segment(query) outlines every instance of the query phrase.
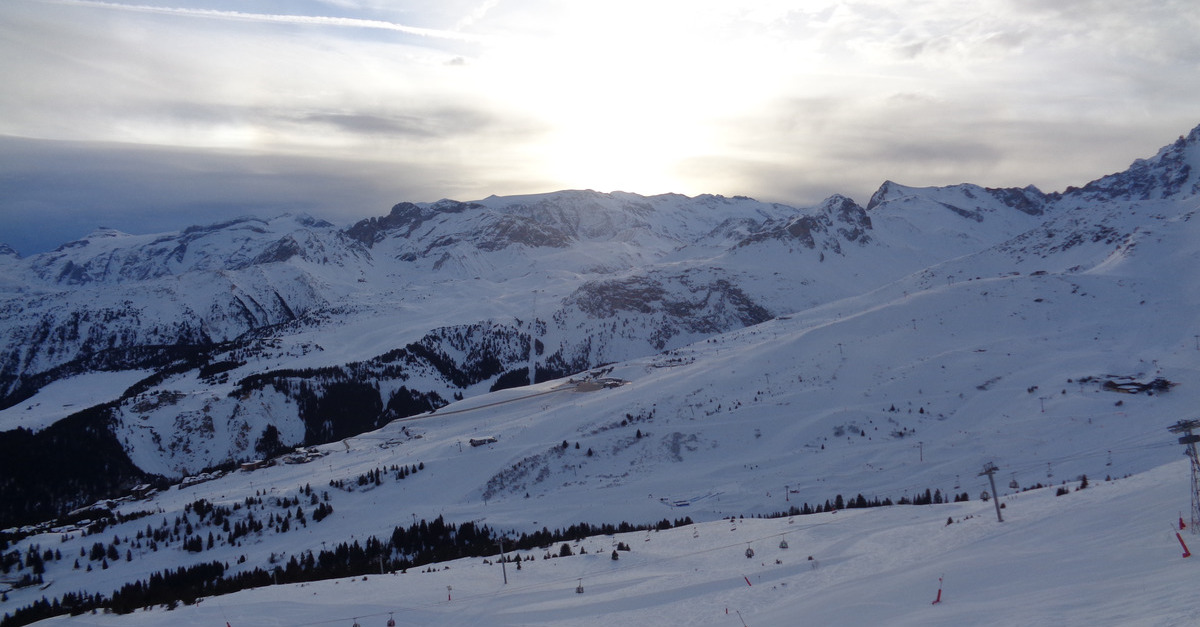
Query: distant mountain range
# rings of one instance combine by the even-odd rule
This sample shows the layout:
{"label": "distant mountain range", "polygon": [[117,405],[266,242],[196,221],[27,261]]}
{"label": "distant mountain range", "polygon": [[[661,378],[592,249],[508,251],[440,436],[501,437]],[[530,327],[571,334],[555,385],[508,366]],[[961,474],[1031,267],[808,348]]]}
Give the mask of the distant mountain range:
{"label": "distant mountain range", "polygon": [[[343,228],[305,216],[241,219],[169,233],[136,236],[108,229],[27,259],[0,245],[0,449],[0,525],[37,520],[158,477],[171,479],[279,453],[294,446],[332,442],[493,390],[528,385],[530,368],[540,382],[668,352],[773,320],[837,309],[848,316],[980,277],[1051,275],[1068,282],[1103,274],[1163,309],[1162,318],[1183,341],[1200,332],[1190,306],[1199,290],[1196,240],[1178,239],[1191,231],[1200,200],[1200,132],[1200,126],[1150,159],[1138,160],[1127,170],[1060,193],[1046,194],[1033,187],[992,189],[967,184],[933,189],[883,183],[865,208],[842,195],[799,209],[745,198],[566,191],[465,202],[399,203],[387,214]],[[125,373],[122,386],[91,394],[83,406],[53,400],[88,387],[98,373]],[[1054,319],[1045,334],[1071,322]]]}

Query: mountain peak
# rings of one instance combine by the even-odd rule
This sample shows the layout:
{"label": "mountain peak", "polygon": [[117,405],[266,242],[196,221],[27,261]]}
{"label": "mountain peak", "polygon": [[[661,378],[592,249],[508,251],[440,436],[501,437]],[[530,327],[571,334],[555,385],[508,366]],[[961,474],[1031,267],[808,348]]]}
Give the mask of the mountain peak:
{"label": "mountain peak", "polygon": [[817,206],[817,210],[828,215],[836,221],[870,229],[870,219],[863,208],[850,198],[839,194],[834,194],[823,201]]}
{"label": "mountain peak", "polygon": [[1088,200],[1150,200],[1184,198],[1200,195],[1200,125],[1171,144],[1164,147],[1154,156],[1148,159],[1136,159],[1126,171],[1108,175],[1088,183],[1082,188],[1068,188],[1063,196],[1077,195]]}
{"label": "mountain peak", "polygon": [[1034,217],[1044,212],[1048,197],[1032,184],[1022,188],[986,188],[967,183],[940,187],[908,187],[889,180],[884,182],[872,196],[866,211],[884,211],[883,207],[893,204],[898,206],[919,203],[940,207],[977,222],[982,222],[986,213],[1005,213],[1009,208]]}
{"label": "mountain peak", "polygon": [[890,180],[886,180],[871,197],[866,208],[869,211],[881,204],[898,196],[904,193],[907,188],[896,183]]}
{"label": "mountain peak", "polygon": [[99,226],[85,237],[89,239],[113,238],[127,236],[128,234],[116,229],[109,227]]}

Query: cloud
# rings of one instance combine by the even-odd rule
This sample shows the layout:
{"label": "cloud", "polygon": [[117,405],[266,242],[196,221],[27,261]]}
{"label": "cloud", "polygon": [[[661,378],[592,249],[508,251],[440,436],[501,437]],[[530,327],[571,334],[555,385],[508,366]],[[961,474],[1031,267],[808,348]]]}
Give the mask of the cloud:
{"label": "cloud", "polygon": [[[472,86],[462,80],[472,69],[445,63],[463,51],[346,36],[342,33],[307,33],[269,28],[257,23],[213,24],[151,13],[103,10],[105,20],[62,19],[84,15],[48,13],[39,3],[18,2],[0,8],[10,13],[0,20],[0,56],[13,62],[0,65],[0,81],[15,88],[0,91],[0,134],[64,140],[85,140],[216,148],[264,150],[288,153],[339,150],[357,152],[351,144],[367,139],[362,131],[373,116],[375,129],[394,138],[449,137],[501,128],[489,122],[507,118],[506,126],[529,128],[527,123],[514,123],[512,115],[472,96]],[[322,134],[313,134],[317,118],[325,114]]]}
{"label": "cloud", "polygon": [[454,29],[456,31],[468,28],[484,19],[488,12],[499,4],[501,0],[484,0],[473,8],[456,23]]}
{"label": "cloud", "polygon": [[450,107],[431,111],[396,114],[384,114],[333,112],[313,113],[302,116],[299,121],[304,124],[315,123],[332,127],[340,131],[359,135],[403,137],[422,140],[443,139],[461,135],[472,135],[481,132],[496,123],[495,119],[486,112],[466,108]]}
{"label": "cloud", "polygon": [[349,163],[322,163],[314,160],[104,144],[0,138],[0,195],[6,199],[0,210],[0,223],[4,223],[4,240],[23,254],[44,251],[89,232],[101,224],[132,233],[167,231],[242,215],[261,214],[272,216],[290,211],[329,215],[333,207],[367,214],[379,211],[393,194],[380,189],[379,181]]}
{"label": "cloud", "polygon": [[306,213],[344,226],[366,217],[383,215],[399,201],[431,201],[447,197],[468,200],[490,195],[554,189],[549,181],[532,176],[518,167],[497,167],[488,163],[414,152],[395,154],[391,160],[334,158],[156,147],[96,142],[69,142],[0,137],[0,243],[7,243],[24,255],[42,252],[83,236],[102,225],[133,233],[163,232],[248,215],[272,217],[286,213]]}
{"label": "cloud", "polygon": [[344,17],[253,13],[237,11],[175,7],[168,7],[110,2],[98,0],[40,0],[46,3],[122,11],[233,21],[372,29],[393,31],[423,37],[447,39],[470,40],[469,36],[453,31],[415,27],[387,21]]}

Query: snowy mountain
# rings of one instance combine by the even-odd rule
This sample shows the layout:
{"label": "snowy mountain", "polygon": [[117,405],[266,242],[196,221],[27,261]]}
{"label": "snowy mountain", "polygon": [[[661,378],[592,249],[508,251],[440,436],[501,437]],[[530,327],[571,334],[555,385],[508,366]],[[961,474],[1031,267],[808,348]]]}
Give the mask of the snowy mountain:
{"label": "snowy mountain", "polygon": [[[133,236],[105,229],[50,253],[31,257],[9,267],[0,342],[5,355],[1,372],[8,424],[22,425],[22,407],[36,426],[47,422],[27,400],[44,386],[96,371],[154,370],[153,381],[129,390],[108,413],[112,432],[142,471],[171,477],[271,452],[254,447],[269,425],[282,435],[281,444],[317,444],[350,435],[463,396],[526,381],[532,332],[539,380],[576,373],[597,365],[645,356],[883,285],[961,250],[905,244],[876,243],[871,216],[853,201],[838,195],[807,211],[742,198],[659,196],[574,191],[472,202],[400,203],[387,216],[361,221],[344,231],[311,218],[245,219],[170,234]],[[1005,215],[976,238],[1012,236],[1027,226]],[[956,198],[971,225],[953,227],[975,234],[980,203]],[[325,406],[351,404],[353,417]],[[886,222],[892,199],[874,212]],[[991,214],[1002,213],[989,196]]]}
{"label": "snowy mountain", "polygon": [[1186,136],[1182,136],[1174,143],[1161,149],[1158,154],[1149,159],[1138,159],[1126,171],[1109,175],[1087,184],[1081,189],[1068,189],[1065,195],[1083,200],[1104,200],[1108,201],[1125,200],[1166,200],[1184,197],[1193,197],[1200,193],[1200,174],[1197,170],[1197,165],[1200,161],[1200,127],[1196,127]]}
{"label": "snowy mountain", "polygon": [[[136,236],[105,230],[44,255],[0,260],[3,409],[0,438],[4,525],[40,520],[147,482],[186,482],[149,497],[78,514],[60,527],[13,532],[20,551],[53,545],[68,557],[43,561],[58,590],[104,594],[163,569],[221,561],[231,573],[267,569],[353,538],[393,538],[395,526],[423,519],[482,525],[511,537],[577,524],[650,523],[772,514],[805,504],[918,500],[928,490],[943,501],[966,493],[972,502],[928,517],[982,516],[983,463],[998,464],[1001,491],[1147,472],[1177,458],[1181,450],[1165,428],[1193,412],[1200,343],[1196,167],[1200,167],[1200,128],[1129,170],[1062,193],[976,187],[910,188],[887,181],[864,208],[841,195],[803,210],[744,198],[656,196],[578,191],[467,202],[407,203],[345,229],[307,218],[248,219],[171,234]],[[118,560],[93,560],[77,519],[104,517],[103,545],[123,536]],[[257,457],[276,457],[276,465],[215,476]],[[527,618],[531,622],[581,621],[577,611]],[[8,593],[18,606],[42,593],[27,585]],[[667,585],[661,606],[688,595]],[[390,544],[386,563],[413,556]],[[200,501],[217,507],[224,524],[213,521]]]}

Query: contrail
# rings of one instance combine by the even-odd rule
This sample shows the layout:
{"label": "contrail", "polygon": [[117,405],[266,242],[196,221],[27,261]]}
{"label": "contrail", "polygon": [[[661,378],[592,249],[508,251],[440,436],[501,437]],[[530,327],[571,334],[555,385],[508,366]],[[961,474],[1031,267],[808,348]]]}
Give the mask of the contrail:
{"label": "contrail", "polygon": [[46,3],[78,6],[134,12],[237,21],[361,28],[389,30],[423,37],[462,40],[473,40],[470,36],[451,31],[414,27],[387,21],[328,16],[314,16],[279,14],[248,13],[244,12],[208,9],[198,9],[175,7],[163,7],[107,2],[100,0],[41,0]]}

